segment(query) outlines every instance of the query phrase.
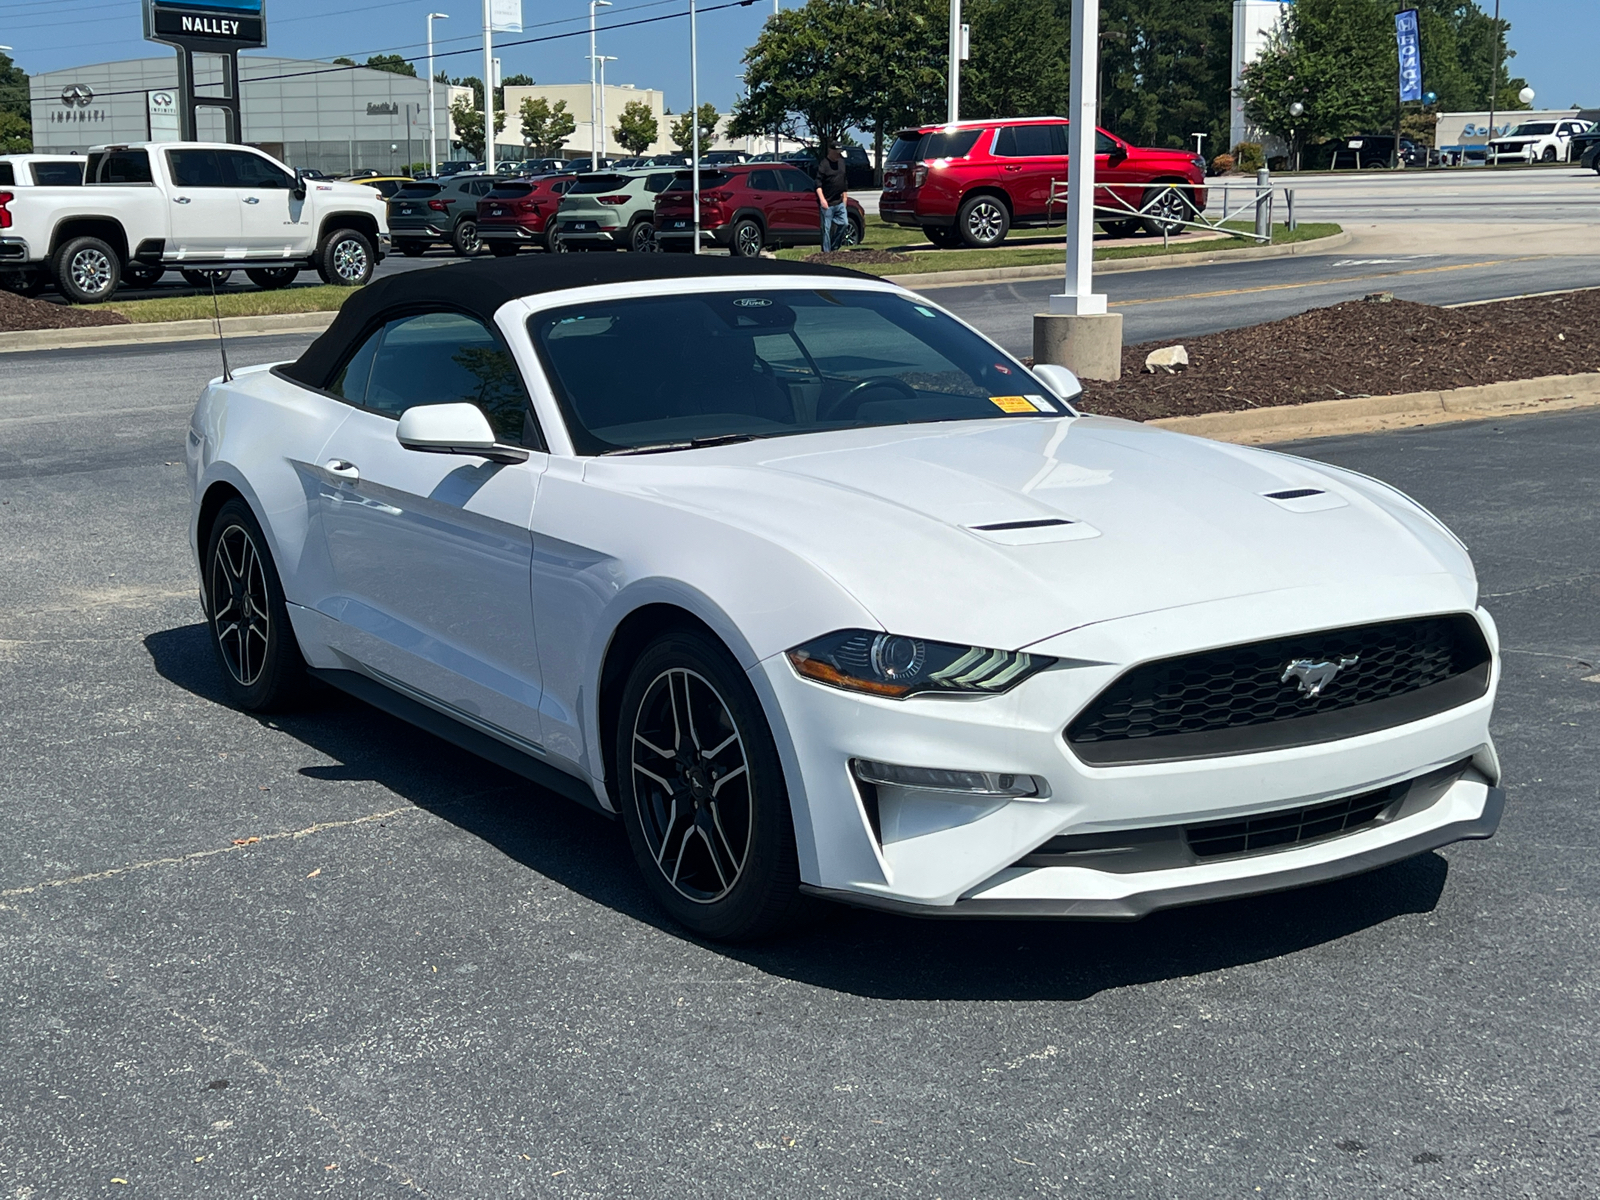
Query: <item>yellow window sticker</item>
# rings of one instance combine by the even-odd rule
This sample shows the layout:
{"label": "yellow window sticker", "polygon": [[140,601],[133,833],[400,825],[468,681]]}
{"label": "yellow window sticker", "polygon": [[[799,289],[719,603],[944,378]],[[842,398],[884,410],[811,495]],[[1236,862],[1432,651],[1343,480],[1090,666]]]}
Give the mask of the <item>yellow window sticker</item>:
{"label": "yellow window sticker", "polygon": [[1008,414],[1036,413],[1038,411],[1032,402],[1027,397],[1019,395],[1010,396],[991,396],[989,401],[1002,411]]}

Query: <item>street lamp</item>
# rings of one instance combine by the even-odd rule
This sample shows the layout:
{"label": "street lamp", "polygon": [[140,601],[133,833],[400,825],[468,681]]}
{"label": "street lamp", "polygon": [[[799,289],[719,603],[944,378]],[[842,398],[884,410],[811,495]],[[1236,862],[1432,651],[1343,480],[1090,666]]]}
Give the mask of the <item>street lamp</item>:
{"label": "street lamp", "polygon": [[438,13],[429,13],[426,18],[428,55],[428,97],[430,114],[429,127],[429,157],[431,173],[437,176],[438,168],[436,149],[436,109],[433,22],[437,19],[449,19],[448,14]]}
{"label": "street lamp", "polygon": [[698,53],[696,0],[689,0],[690,32],[692,163],[693,242],[692,253],[697,255],[701,252],[700,239],[700,132],[698,94]]}
{"label": "street lamp", "polygon": [[[1297,134],[1297,125],[1291,125],[1291,147],[1294,159],[1294,168],[1297,172],[1300,167],[1300,157]],[[1294,101],[1289,107],[1288,112],[1292,119],[1297,122],[1305,111],[1304,105],[1298,101]]]}
{"label": "street lamp", "polygon": [[596,73],[596,31],[595,16],[597,7],[612,7],[612,0],[590,0],[589,13],[591,80],[591,170],[599,170],[599,155],[596,132],[600,129],[599,104]]}
{"label": "street lamp", "polygon": [[601,157],[605,157],[607,151],[606,142],[607,138],[604,87],[605,62],[617,61],[617,56],[597,56],[599,79],[599,109],[598,138],[601,149]]}

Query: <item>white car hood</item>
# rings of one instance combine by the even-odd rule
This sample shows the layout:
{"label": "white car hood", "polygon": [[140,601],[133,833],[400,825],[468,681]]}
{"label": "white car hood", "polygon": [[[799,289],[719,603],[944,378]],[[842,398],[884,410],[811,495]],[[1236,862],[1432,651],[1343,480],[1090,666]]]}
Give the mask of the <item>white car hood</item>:
{"label": "white car hood", "polygon": [[[1091,622],[1238,596],[1420,576],[1455,576],[1463,606],[1475,603],[1475,578],[1465,549],[1422,509],[1380,484],[1300,459],[1186,437],[1123,421],[1086,417],[1053,421],[976,422],[781,438],[671,455],[592,460],[591,481],[647,491],[654,500],[704,511],[783,545],[835,579],[888,629],[933,639],[1016,648]],[[1321,495],[1276,502],[1262,493],[1317,488]],[[1071,523],[982,532],[974,526],[1043,521]]]}

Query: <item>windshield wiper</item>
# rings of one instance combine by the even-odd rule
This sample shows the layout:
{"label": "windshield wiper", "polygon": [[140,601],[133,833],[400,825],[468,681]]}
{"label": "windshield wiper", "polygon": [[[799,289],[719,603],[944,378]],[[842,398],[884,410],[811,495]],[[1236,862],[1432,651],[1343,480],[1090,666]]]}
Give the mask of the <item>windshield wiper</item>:
{"label": "windshield wiper", "polygon": [[647,454],[731,444],[755,440],[761,435],[742,433],[708,436],[680,441],[659,443],[613,449],[603,452],[601,456],[615,456]]}

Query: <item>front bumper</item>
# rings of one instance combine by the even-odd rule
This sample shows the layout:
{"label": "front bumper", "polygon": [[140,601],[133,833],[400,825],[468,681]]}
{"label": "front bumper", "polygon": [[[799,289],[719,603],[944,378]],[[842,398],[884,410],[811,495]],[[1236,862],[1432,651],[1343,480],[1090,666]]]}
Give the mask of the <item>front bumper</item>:
{"label": "front bumper", "polygon": [[[855,903],[934,915],[1019,914],[1131,919],[1153,909],[1229,896],[1274,891],[1363,871],[1464,838],[1489,837],[1499,819],[1498,766],[1487,727],[1500,672],[1493,623],[1481,609],[1477,615],[1496,657],[1486,693],[1460,706],[1409,723],[1318,744],[1209,758],[1093,766],[1076,757],[1062,734],[1075,715],[1129,665],[1193,649],[1194,625],[1162,614],[1125,618],[1048,640],[1033,649],[1083,665],[1047,669],[1004,695],[980,699],[924,696],[898,701],[848,693],[799,677],[782,654],[762,661],[750,672],[773,718],[788,778],[804,881],[810,891]],[[1130,859],[1115,866],[1040,864],[1039,848],[1061,837],[1126,835],[1253,818],[1367,795],[1385,788],[1408,798],[1375,820],[1330,837],[1237,856]],[[860,784],[849,766],[852,758],[944,770],[1031,774],[1048,785],[1038,797],[976,797]],[[1194,612],[1223,646],[1292,631],[1280,606],[1223,603]],[[1312,613],[1301,628],[1334,628],[1347,622],[1342,612]]]}

